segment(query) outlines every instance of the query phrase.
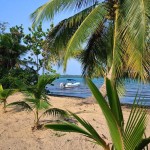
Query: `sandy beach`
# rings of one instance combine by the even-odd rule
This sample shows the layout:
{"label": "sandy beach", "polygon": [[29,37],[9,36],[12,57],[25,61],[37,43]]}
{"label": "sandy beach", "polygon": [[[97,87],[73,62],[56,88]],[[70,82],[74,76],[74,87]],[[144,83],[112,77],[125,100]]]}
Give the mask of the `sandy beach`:
{"label": "sandy beach", "polygon": [[[21,111],[11,108],[7,108],[7,113],[3,113],[2,106],[0,104],[0,150],[56,150],[98,150],[103,149],[98,146],[92,143],[85,137],[79,134],[73,133],[56,132],[51,130],[45,129],[33,131],[31,129],[33,125],[34,117],[33,113],[28,113],[25,111]],[[84,119],[92,124],[97,131],[109,142],[110,140],[109,134],[104,117],[98,105],[99,104],[86,103],[86,100],[84,99],[64,97],[59,97],[49,96],[50,102],[53,107],[60,108],[65,110],[69,110],[77,114]],[[23,94],[17,93],[8,98],[8,103],[15,101],[22,100]],[[130,108],[123,106],[123,112],[125,120],[126,121],[128,117],[130,112]],[[53,120],[58,119],[50,116],[42,119],[42,121]],[[150,136],[150,119],[148,125],[146,131],[147,136]],[[148,111],[148,118],[150,115],[150,111]]]}

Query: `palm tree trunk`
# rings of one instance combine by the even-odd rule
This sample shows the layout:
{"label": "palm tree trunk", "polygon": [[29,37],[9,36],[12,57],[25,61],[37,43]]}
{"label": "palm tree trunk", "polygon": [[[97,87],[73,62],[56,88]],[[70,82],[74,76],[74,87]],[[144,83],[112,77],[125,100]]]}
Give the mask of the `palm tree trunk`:
{"label": "palm tree trunk", "polygon": [[[111,81],[114,80],[113,71],[113,65],[112,65],[109,71],[104,79],[104,83],[103,84],[99,89],[99,90],[104,98],[106,98],[107,94],[106,87],[106,83],[105,79],[107,78],[111,80]],[[90,103],[96,102],[95,101],[95,100],[93,96],[89,97],[85,100],[88,101]]]}
{"label": "palm tree trunk", "polygon": [[[118,13],[118,7],[115,11],[115,15],[114,26],[114,31],[113,46],[113,58],[112,65],[106,77],[107,78],[114,82],[115,82],[115,72],[113,72],[115,69],[115,62],[114,64],[115,59],[114,61],[116,48],[117,36],[117,27]],[[107,96],[106,87],[106,83],[104,80],[104,84],[99,88],[101,89],[99,89],[104,98]]]}
{"label": "palm tree trunk", "polygon": [[35,118],[35,126],[34,124],[35,129],[38,129],[39,123],[39,116],[38,109],[36,109]]}
{"label": "palm tree trunk", "polygon": [[[99,92],[100,91],[104,98],[106,98],[107,94],[106,87],[106,82],[104,78],[104,82],[103,85],[99,88]],[[111,81],[112,77],[112,67],[111,67],[107,75],[106,74],[106,78],[110,79]]]}
{"label": "palm tree trunk", "polygon": [[[107,94],[106,87],[106,82],[104,78],[104,83],[103,84],[100,88],[99,90],[104,98],[106,98]],[[106,76],[106,78],[107,78],[111,80],[112,80],[112,75],[113,65]]]}
{"label": "palm tree trunk", "polygon": [[4,105],[3,109],[5,114],[6,112],[6,101],[4,99],[4,103],[3,101]]}

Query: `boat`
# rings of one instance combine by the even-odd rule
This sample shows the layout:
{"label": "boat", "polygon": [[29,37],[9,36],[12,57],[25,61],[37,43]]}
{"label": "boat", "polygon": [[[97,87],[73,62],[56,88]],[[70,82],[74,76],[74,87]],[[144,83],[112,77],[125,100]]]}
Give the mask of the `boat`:
{"label": "boat", "polygon": [[75,81],[77,80],[71,79],[67,79],[67,82],[63,83],[64,82],[60,83],[60,87],[63,88],[71,88],[80,86],[80,82]]}

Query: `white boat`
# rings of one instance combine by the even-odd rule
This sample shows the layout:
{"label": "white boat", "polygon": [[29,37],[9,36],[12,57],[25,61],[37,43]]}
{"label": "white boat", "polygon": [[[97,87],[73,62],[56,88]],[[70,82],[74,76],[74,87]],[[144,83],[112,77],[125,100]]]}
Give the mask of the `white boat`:
{"label": "white boat", "polygon": [[60,87],[63,88],[71,88],[75,87],[80,86],[80,82],[76,82],[76,80],[72,79],[67,79],[67,82],[65,83],[61,82],[63,83],[60,83]]}

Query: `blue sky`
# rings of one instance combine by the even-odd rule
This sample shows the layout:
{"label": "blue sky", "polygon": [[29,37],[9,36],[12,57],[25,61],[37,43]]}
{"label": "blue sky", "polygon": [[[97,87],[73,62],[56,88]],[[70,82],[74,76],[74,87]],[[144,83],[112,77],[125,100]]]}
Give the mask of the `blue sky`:
{"label": "blue sky", "polygon": [[[9,24],[8,28],[9,27],[13,27],[11,26],[19,25],[23,24],[25,34],[26,33],[28,33],[28,27],[31,27],[32,23],[29,16],[37,8],[48,1],[49,0],[0,0],[1,7],[0,12],[0,22],[8,22]],[[80,64],[76,61],[74,60],[70,60],[68,63],[67,70],[65,74],[72,74],[77,75],[81,74],[81,68]],[[61,20],[67,16],[68,16],[68,14],[64,14],[62,15],[58,15],[56,19],[55,17],[54,24],[56,24]],[[50,22],[43,22],[43,29],[49,28]],[[63,74],[62,68],[58,69],[59,68],[55,67],[58,73]]]}

